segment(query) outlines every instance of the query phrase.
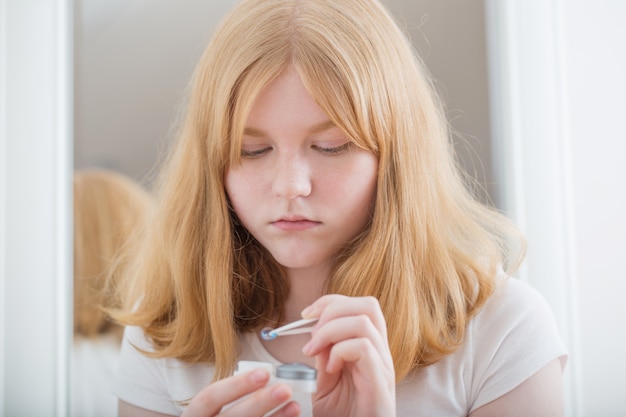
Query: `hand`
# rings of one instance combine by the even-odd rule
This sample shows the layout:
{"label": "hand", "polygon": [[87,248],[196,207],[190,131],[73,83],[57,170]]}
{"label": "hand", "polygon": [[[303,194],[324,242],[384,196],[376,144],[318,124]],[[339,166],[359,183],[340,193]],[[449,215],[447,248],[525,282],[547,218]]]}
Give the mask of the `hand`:
{"label": "hand", "polygon": [[[182,417],[198,417],[229,416],[233,417],[242,416],[264,416],[272,410],[290,399],[292,394],[291,387],[285,384],[277,384],[265,387],[270,378],[269,371],[262,369],[255,369],[237,376],[229,377],[209,385],[195,396],[183,414]],[[294,417],[299,416],[301,411],[298,403],[291,401],[271,415],[277,417]]]}
{"label": "hand", "polygon": [[304,346],[303,351],[307,356],[316,356],[316,365],[318,373],[317,390],[313,397],[313,415],[325,417],[333,416],[384,417],[395,416],[395,372],[387,338],[386,324],[378,302],[374,297],[348,297],[337,295],[327,295],[320,298],[302,312],[304,318],[320,318],[312,331],[311,340]]}

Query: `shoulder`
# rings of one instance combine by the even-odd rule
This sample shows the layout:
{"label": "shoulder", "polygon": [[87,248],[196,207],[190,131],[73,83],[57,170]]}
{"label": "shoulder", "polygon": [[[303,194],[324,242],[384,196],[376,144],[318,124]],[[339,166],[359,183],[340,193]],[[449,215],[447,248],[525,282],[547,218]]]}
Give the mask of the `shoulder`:
{"label": "shoulder", "polygon": [[125,330],[120,356],[115,392],[119,399],[133,405],[166,414],[177,415],[183,411],[185,402],[195,395],[198,391],[211,382],[214,374],[214,367],[208,364],[190,364],[174,358],[161,358],[150,356],[155,351],[151,342],[140,327],[129,326]]}
{"label": "shoulder", "polygon": [[[545,318],[552,318],[552,311],[542,295],[535,289],[526,283],[518,279],[511,277],[499,277],[495,291],[478,314],[473,321],[473,326],[480,326],[484,324],[493,325],[497,323],[504,325],[514,326],[521,323],[523,320]],[[507,316],[510,320],[501,320]]]}
{"label": "shoulder", "polygon": [[498,284],[494,293],[470,323],[467,336],[474,352],[493,350],[501,355],[507,354],[512,355],[517,354],[527,356],[533,352],[542,350],[546,342],[550,342],[555,350],[562,350],[562,345],[552,310],[542,295],[535,289],[526,283],[516,278],[509,277],[498,279]]}
{"label": "shoulder", "polygon": [[567,353],[560,337],[552,311],[545,299],[538,291],[526,283],[515,278],[501,278],[493,295],[469,325],[466,346],[472,357],[472,387],[473,409],[493,400],[513,389],[534,374],[551,361],[558,357],[564,365]]}
{"label": "shoulder", "polygon": [[560,338],[550,307],[538,291],[519,279],[498,277],[497,289],[468,325],[465,338],[459,349],[432,365],[419,369],[397,387],[398,415],[415,415],[415,410],[419,408],[430,410],[428,415],[467,415],[474,410],[510,392],[556,358],[564,359],[567,353]]}

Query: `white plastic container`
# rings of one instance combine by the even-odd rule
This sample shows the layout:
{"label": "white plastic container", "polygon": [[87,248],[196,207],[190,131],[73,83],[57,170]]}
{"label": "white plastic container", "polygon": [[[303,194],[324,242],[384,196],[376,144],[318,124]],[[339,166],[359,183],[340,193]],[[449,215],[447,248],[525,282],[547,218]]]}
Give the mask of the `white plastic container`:
{"label": "white plastic container", "polygon": [[237,368],[234,373],[234,375],[238,375],[254,369],[266,369],[270,373],[271,377],[275,377],[275,371],[273,365],[269,363],[257,361],[239,361],[237,364]]}
{"label": "white plastic container", "polygon": [[239,361],[234,376],[254,369],[266,369],[271,375],[269,385],[279,382],[289,384],[295,392],[314,393],[317,388],[317,373],[316,369],[301,363],[289,363],[281,365],[275,368],[272,364],[258,361]]}
{"label": "white plastic container", "polygon": [[316,393],[317,383],[316,381],[317,373],[316,369],[301,363],[288,363],[278,366],[276,369],[276,380],[290,385],[294,391],[309,393]]}

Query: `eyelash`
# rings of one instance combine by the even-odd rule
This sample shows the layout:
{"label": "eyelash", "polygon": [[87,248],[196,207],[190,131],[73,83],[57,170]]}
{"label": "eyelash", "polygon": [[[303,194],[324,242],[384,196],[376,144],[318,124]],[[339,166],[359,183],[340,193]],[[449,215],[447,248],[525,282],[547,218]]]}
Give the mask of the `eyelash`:
{"label": "eyelash", "polygon": [[[336,155],[341,153],[348,149],[351,145],[351,142],[347,142],[337,147],[330,147],[328,148],[315,145],[311,147],[315,149],[324,154],[331,155]],[[265,148],[258,149],[252,150],[241,150],[241,157],[251,159],[258,158],[272,149],[270,146]]]}
{"label": "eyelash", "polygon": [[256,158],[261,156],[268,151],[271,150],[271,146],[266,148],[251,150],[241,150],[241,157],[244,158],[252,158],[250,159]]}
{"label": "eyelash", "polygon": [[335,155],[343,152],[349,148],[351,144],[351,142],[347,142],[337,147],[325,148],[314,145],[314,148],[318,150],[323,153],[331,155]]}

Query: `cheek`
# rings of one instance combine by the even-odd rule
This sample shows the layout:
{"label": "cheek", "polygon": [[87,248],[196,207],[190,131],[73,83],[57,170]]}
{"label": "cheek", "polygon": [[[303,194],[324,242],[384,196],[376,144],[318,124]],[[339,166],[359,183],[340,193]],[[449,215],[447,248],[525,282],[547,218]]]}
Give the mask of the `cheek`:
{"label": "cheek", "polygon": [[363,186],[363,196],[362,207],[367,219],[371,216],[376,197],[378,182],[378,162],[372,154],[371,158],[367,160],[366,165]]}
{"label": "cheek", "polygon": [[239,171],[228,170],[224,179],[226,193],[232,205],[235,212],[240,218],[242,214],[240,209],[247,206],[246,197],[250,195],[249,191],[250,187],[249,183]]}
{"label": "cheek", "polygon": [[345,202],[344,210],[352,212],[355,217],[355,221],[361,221],[365,218],[369,217],[375,198],[377,187],[377,160],[372,156],[361,158],[355,165],[351,167],[350,173],[345,173],[342,179],[334,182],[334,189],[333,193],[337,200]]}
{"label": "cheek", "polygon": [[369,206],[372,204],[376,194],[378,174],[378,161],[372,154],[366,153],[360,158],[358,166],[355,172],[361,173],[355,177],[359,179],[356,182],[359,188],[359,192],[362,196],[363,202]]}

